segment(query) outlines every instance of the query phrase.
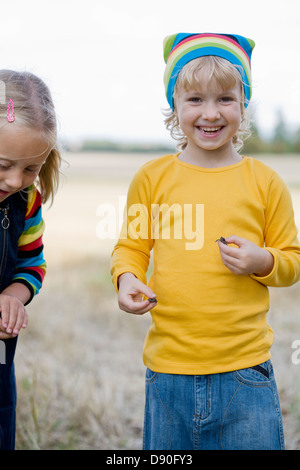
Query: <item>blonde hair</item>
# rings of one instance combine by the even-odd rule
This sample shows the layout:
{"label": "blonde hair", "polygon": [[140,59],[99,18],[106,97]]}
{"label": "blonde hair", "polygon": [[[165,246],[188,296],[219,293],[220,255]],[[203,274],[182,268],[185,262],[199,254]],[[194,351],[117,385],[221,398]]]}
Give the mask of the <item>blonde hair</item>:
{"label": "blonde hair", "polygon": [[37,76],[29,72],[20,72],[4,69],[0,71],[0,81],[3,91],[5,91],[5,105],[1,100],[0,109],[0,130],[7,121],[6,118],[8,99],[13,99],[15,119],[12,125],[17,124],[32,129],[37,130],[48,145],[49,149],[49,154],[38,176],[37,185],[42,195],[42,199],[44,203],[50,198],[52,202],[59,183],[59,170],[61,163],[61,156],[57,140],[57,123],[55,109],[50,92],[46,84]]}
{"label": "blonde hair", "polygon": [[180,72],[177,79],[174,90],[174,96],[175,110],[168,109],[163,113],[166,117],[165,121],[166,127],[170,132],[172,137],[179,142],[177,146],[178,150],[184,150],[187,145],[187,139],[181,130],[176,111],[176,98],[182,88],[186,91],[201,86],[201,74],[205,71],[209,84],[211,79],[214,78],[224,91],[230,89],[236,85],[236,83],[240,83],[242,95],[241,104],[241,123],[238,131],[233,137],[232,141],[236,150],[240,150],[244,144],[244,140],[251,136],[250,126],[251,122],[249,113],[245,108],[245,95],[242,77],[237,67],[232,64],[228,61],[222,58],[214,56],[205,56],[193,60],[187,63]]}

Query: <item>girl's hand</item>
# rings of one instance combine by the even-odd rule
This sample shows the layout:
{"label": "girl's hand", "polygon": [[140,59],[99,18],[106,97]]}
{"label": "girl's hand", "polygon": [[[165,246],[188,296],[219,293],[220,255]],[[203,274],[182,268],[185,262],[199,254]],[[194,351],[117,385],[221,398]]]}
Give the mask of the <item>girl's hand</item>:
{"label": "girl's hand", "polygon": [[26,328],[28,321],[28,315],[26,310],[22,302],[16,297],[12,295],[8,294],[0,294],[0,311],[1,315],[0,324],[0,330],[2,334],[6,334],[10,337],[17,336],[21,328]]}
{"label": "girl's hand", "polygon": [[274,259],[271,253],[248,240],[234,235],[225,238],[226,244],[234,244],[238,246],[236,247],[229,246],[219,241],[218,242],[222,260],[225,266],[233,273],[239,275],[255,274],[257,276],[263,277],[268,275],[272,271],[274,263]]}
{"label": "girl's hand", "polygon": [[153,298],[156,297],[152,290],[146,285],[137,279],[133,274],[128,272],[123,274],[119,278],[119,293],[118,298],[119,308],[122,310],[132,314],[141,315],[149,311],[156,306],[156,302],[152,303],[147,300],[142,301],[143,294],[149,298]]}
{"label": "girl's hand", "polygon": [[0,340],[10,339],[16,337],[17,335],[12,334],[8,334],[4,332],[1,329],[0,332]]}

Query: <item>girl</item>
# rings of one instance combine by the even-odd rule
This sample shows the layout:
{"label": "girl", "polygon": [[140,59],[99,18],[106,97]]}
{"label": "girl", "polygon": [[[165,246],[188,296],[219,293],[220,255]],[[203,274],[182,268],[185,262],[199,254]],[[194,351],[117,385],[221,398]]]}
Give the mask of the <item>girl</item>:
{"label": "girl", "polygon": [[21,329],[28,325],[28,315],[25,307],[40,290],[45,273],[46,266],[43,256],[42,238],[44,227],[41,211],[41,204],[53,197],[58,185],[59,170],[61,158],[57,143],[57,127],[55,111],[50,92],[42,80],[31,73],[0,70],[0,82],[4,95],[0,105],[0,248],[0,338],[5,355],[0,364],[0,449],[15,449],[15,426],[16,388],[14,368],[14,357],[18,335]]}
{"label": "girl", "polygon": [[[144,165],[135,176],[128,191],[127,211],[120,238],[114,250],[112,260],[112,274],[121,310],[135,314],[143,314],[151,310],[152,324],[146,337],[143,358],[147,367],[144,434],[144,449],[171,449],[176,450],[217,449],[284,449],[284,442],[279,400],[270,357],[273,333],[266,320],[269,307],[268,286],[289,286],[300,280],[300,250],[289,191],[279,176],[269,167],[254,159],[240,155],[241,137],[249,131],[246,111],[251,95],[251,57],[254,41],[237,35],[180,33],[168,37],[163,45],[166,67],[164,82],[170,110],[167,125],[180,141],[180,153],[159,158]],[[147,286],[146,275],[152,248],[153,252],[153,273]],[[142,300],[143,295],[151,299]]]}

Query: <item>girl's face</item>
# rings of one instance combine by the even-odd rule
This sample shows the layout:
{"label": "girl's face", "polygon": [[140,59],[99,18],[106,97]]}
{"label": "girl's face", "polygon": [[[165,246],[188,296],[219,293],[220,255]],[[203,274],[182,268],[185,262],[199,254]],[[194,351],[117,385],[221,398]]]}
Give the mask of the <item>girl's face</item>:
{"label": "girl's face", "polygon": [[242,96],[240,83],[236,83],[233,87],[225,91],[222,88],[214,78],[210,81],[209,85],[203,76],[200,88],[186,90],[181,88],[175,98],[176,111],[181,130],[186,135],[188,142],[187,149],[211,151],[218,150],[233,151],[232,139],[238,130],[241,122],[241,102]]}
{"label": "girl's face", "polygon": [[24,127],[16,126],[12,123],[4,126],[0,131],[0,203],[14,193],[26,188],[34,182],[38,175],[49,153],[48,143],[42,139],[37,131]]}

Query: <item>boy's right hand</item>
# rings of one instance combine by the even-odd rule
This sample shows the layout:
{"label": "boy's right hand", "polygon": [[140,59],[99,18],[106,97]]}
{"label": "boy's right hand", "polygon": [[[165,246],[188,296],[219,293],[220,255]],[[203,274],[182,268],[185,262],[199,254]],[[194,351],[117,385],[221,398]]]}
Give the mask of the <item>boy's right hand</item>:
{"label": "boy's right hand", "polygon": [[143,294],[149,298],[157,297],[150,288],[135,277],[134,274],[128,272],[121,274],[118,280],[119,282],[119,293],[118,298],[119,308],[122,310],[132,314],[141,315],[149,311],[156,306],[156,303],[151,303],[147,300],[142,301]]}

